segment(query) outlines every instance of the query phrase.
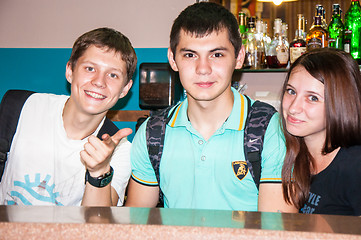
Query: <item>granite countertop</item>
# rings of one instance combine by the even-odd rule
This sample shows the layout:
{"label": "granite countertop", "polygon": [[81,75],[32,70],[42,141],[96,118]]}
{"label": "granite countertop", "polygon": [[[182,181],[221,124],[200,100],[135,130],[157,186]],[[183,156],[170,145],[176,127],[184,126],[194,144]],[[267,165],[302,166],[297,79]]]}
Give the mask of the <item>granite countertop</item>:
{"label": "granite countertop", "polygon": [[175,209],[149,208],[107,207],[60,207],[44,206],[40,207],[26,206],[0,206],[0,239],[168,239],[281,239],[361,239],[361,218],[349,216],[315,215],[257,212],[209,210]]}

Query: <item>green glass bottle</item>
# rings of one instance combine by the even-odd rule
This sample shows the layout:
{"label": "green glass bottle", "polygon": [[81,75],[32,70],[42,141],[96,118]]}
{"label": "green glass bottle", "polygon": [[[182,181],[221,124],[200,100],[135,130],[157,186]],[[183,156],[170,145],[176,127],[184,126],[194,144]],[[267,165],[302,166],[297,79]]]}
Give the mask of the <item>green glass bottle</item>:
{"label": "green glass bottle", "polygon": [[330,22],[328,28],[329,36],[328,47],[333,48],[335,48],[343,50],[344,48],[343,42],[344,34],[344,24],[342,23],[341,14],[342,11],[339,4],[333,4],[333,14]]}
{"label": "green glass bottle", "polygon": [[345,15],[345,19],[344,28],[345,28],[344,35],[345,33],[344,42],[344,49],[345,51],[350,53],[355,60],[357,60],[358,64],[361,64],[361,36],[360,38],[361,32],[361,7],[359,1],[360,0],[351,0],[351,4],[348,10]]}
{"label": "green glass bottle", "polygon": [[243,12],[239,12],[239,26],[240,34],[242,38],[242,44],[245,45],[246,43],[246,39],[247,41],[245,33],[247,32],[247,18],[245,13]]}
{"label": "green glass bottle", "polygon": [[247,31],[246,26],[246,16],[244,12],[239,12],[239,27],[241,35],[245,33]]}

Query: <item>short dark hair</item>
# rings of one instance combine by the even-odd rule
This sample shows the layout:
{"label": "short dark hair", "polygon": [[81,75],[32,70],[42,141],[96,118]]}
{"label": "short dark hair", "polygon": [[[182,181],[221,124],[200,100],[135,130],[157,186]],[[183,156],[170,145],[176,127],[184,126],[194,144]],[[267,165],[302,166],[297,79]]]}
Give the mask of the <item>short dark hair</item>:
{"label": "short dark hair", "polygon": [[200,2],[189,6],[180,13],[178,17],[174,21],[170,35],[170,48],[175,56],[177,46],[179,42],[179,38],[181,30],[185,31],[187,33],[195,34],[196,37],[202,37],[215,31],[217,32],[226,29],[228,33],[230,42],[231,42],[235,50],[235,56],[237,57],[240,49],[242,45],[242,40],[240,35],[239,28],[237,20],[234,15],[225,8],[217,3],[207,2]]}
{"label": "short dark hair", "polygon": [[78,60],[90,46],[94,46],[107,49],[109,51],[114,51],[120,54],[124,62],[125,60],[127,71],[127,82],[129,82],[133,75],[135,71],[137,63],[137,58],[134,49],[131,44],[128,38],[120,32],[113,29],[104,27],[92,30],[81,35],[75,42],[73,46],[71,55],[69,59],[69,63],[73,71]]}

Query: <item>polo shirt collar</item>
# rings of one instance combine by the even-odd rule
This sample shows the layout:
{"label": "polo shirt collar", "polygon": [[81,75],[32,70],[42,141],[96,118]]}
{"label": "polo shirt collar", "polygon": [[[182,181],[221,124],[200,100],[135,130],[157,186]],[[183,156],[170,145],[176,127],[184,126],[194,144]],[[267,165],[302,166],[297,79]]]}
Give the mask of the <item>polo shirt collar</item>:
{"label": "polo shirt collar", "polygon": [[[244,129],[246,119],[247,111],[248,113],[247,106],[247,101],[245,96],[241,95],[237,90],[232,87],[231,89],[233,93],[234,97],[234,101],[232,110],[230,115],[226,121],[221,128],[226,129],[238,130],[240,131]],[[172,118],[168,124],[171,127],[179,127],[181,126],[186,127],[190,127],[190,122],[187,115],[188,101],[186,98],[177,108]]]}
{"label": "polo shirt collar", "polygon": [[234,96],[234,101],[232,110],[230,115],[227,120],[223,126],[225,129],[229,129],[236,130],[240,131],[244,129],[246,118],[248,111],[247,101],[246,97],[240,94],[237,90],[232,87],[232,91]]}

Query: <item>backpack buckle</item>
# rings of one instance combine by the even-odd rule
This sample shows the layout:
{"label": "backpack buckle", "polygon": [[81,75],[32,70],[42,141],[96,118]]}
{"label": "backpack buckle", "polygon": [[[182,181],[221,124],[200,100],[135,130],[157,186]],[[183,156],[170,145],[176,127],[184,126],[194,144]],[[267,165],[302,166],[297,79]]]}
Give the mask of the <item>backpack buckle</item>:
{"label": "backpack buckle", "polygon": [[0,152],[0,164],[2,164],[6,162],[7,158],[7,152]]}
{"label": "backpack buckle", "polygon": [[7,140],[3,138],[0,138],[0,163],[3,164],[6,162],[7,158],[7,154],[9,150],[9,145]]}

